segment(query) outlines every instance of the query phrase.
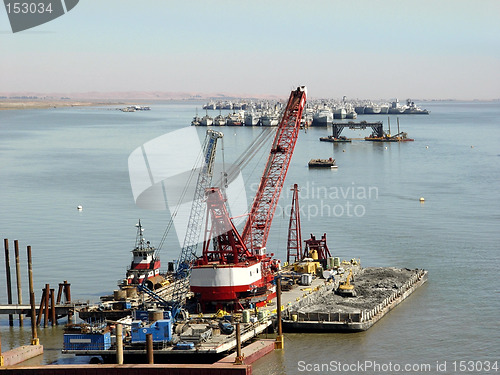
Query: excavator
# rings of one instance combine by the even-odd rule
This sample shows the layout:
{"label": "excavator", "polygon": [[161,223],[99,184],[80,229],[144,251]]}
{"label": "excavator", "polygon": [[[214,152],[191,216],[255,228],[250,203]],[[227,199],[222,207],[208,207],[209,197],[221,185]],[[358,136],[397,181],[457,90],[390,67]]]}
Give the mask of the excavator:
{"label": "excavator", "polygon": [[350,269],[345,281],[341,282],[340,283],[336,291],[337,293],[338,294],[344,297],[356,297],[355,285],[351,284],[351,280],[353,280],[353,274],[352,269]]}

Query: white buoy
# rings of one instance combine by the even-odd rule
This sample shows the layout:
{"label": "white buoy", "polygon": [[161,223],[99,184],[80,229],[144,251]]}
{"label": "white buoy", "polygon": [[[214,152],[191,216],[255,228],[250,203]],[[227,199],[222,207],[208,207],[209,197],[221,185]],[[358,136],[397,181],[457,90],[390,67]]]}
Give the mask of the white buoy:
{"label": "white buoy", "polygon": [[428,147],[430,146],[426,146],[426,149],[430,148]]}
{"label": "white buoy", "polygon": [[419,201],[422,202],[426,201],[425,200],[424,197],[420,197]]}
{"label": "white buoy", "polygon": [[385,149],[388,149],[387,145],[386,147],[385,145]]}
{"label": "white buoy", "polygon": [[82,205],[78,205],[77,208],[78,211],[82,211],[83,207]]}

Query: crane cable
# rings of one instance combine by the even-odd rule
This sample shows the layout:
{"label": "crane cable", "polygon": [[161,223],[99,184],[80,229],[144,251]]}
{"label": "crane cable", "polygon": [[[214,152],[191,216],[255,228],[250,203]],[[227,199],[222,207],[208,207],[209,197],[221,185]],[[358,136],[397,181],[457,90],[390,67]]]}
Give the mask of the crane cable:
{"label": "crane cable", "polygon": [[[249,163],[262,148],[268,139],[271,133],[276,131],[277,127],[268,127],[261,132],[240,155],[226,173],[225,170],[224,151],[223,154],[223,175],[216,185],[222,186],[223,188],[227,187],[227,183],[233,179],[239,173],[241,169],[245,168]],[[182,203],[193,179],[200,166],[203,159],[204,147],[201,148],[196,160],[194,167],[192,169],[177,203],[161,239],[157,248],[157,254],[160,251],[174,222],[174,218],[176,217]]]}
{"label": "crane cable", "polygon": [[188,178],[173,212],[157,248],[157,254],[160,251],[173,224],[175,216],[176,217],[182,203],[194,177],[200,166],[203,159],[204,147],[201,147],[195,163],[189,174]]}

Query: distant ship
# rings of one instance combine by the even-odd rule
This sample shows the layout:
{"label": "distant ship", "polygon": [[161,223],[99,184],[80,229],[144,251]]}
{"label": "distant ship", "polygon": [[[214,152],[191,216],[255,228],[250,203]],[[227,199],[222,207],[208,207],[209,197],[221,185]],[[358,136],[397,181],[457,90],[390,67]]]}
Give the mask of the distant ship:
{"label": "distant ship", "polygon": [[380,114],[381,112],[381,108],[379,105],[375,104],[373,104],[365,106],[364,110],[364,114]]}
{"label": "distant ship", "polygon": [[330,108],[325,107],[317,112],[313,115],[313,119],[312,126],[327,126],[327,125],[332,123],[333,121],[333,113]]}
{"label": "distant ship", "polygon": [[256,126],[258,125],[260,120],[260,116],[255,112],[251,111],[253,112],[246,112],[244,118],[244,122],[245,126]]}
{"label": "distant ship", "polygon": [[347,112],[345,108],[343,107],[337,107],[333,112],[333,118],[336,119],[345,119],[347,114]]}
{"label": "distant ship", "polygon": [[401,106],[399,101],[397,98],[396,100],[392,102],[390,107],[389,108],[388,113],[391,114],[403,114],[406,108],[405,106]]}
{"label": "distant ship", "polygon": [[199,117],[197,111],[195,117],[194,116],[192,122],[191,120],[191,125],[194,126],[200,126],[201,122],[201,119]]}
{"label": "distant ship", "polygon": [[226,126],[243,126],[244,120],[244,118],[242,112],[235,112],[231,114],[229,114],[226,118]]}
{"label": "distant ship", "polygon": [[407,99],[407,103],[406,107],[404,111],[404,114],[429,114],[430,112],[428,110],[417,107],[413,101],[410,100],[412,99]]}
{"label": "distant ship", "polygon": [[279,117],[278,115],[269,113],[266,113],[262,115],[260,119],[262,127],[263,126],[277,126],[279,123]]}
{"label": "distant ship", "polygon": [[215,117],[213,121],[213,125],[218,126],[225,126],[226,124],[226,119],[221,113]]}
{"label": "distant ship", "polygon": [[208,111],[206,114],[206,115],[201,118],[200,123],[201,126],[211,126],[213,123],[213,118],[208,115]]}

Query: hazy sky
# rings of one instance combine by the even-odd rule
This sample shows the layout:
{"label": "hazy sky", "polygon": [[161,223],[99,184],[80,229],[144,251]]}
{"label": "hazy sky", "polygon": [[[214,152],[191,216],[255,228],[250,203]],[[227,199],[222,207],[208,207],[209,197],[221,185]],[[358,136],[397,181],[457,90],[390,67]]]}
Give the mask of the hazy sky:
{"label": "hazy sky", "polygon": [[300,84],[308,85],[310,97],[389,98],[434,98],[481,99],[500,98],[500,0],[380,0],[279,1],[203,0],[198,1],[122,0],[81,0],[74,9],[57,19],[33,29],[12,34],[5,9],[0,9],[0,91],[66,92],[157,91],[287,95],[290,89]]}

